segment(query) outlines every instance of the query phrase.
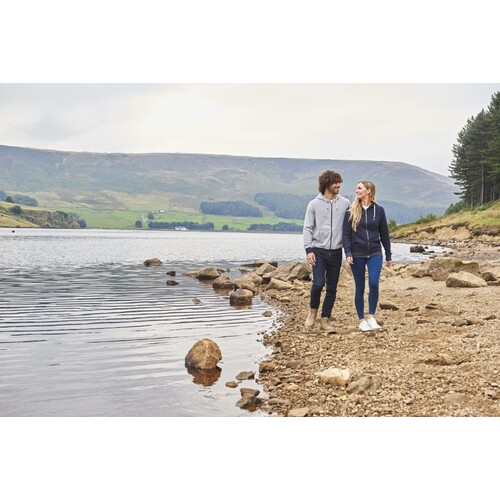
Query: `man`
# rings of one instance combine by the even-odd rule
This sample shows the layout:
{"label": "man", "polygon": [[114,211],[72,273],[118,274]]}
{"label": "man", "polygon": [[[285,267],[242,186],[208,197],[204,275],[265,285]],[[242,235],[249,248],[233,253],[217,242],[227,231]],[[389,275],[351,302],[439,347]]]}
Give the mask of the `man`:
{"label": "man", "polygon": [[328,324],[336,298],[337,287],[342,261],[342,232],[345,213],[350,207],[350,201],[339,195],[340,186],[343,181],[340,174],[328,169],[319,176],[318,185],[320,194],[308,204],[304,221],[303,236],[307,262],[312,265],[313,279],[310,296],[310,311],[305,323],[305,328],[310,329],[314,327],[320,303],[322,289],[326,285],[326,292],[323,303],[320,324],[321,330],[331,333],[335,330]]}

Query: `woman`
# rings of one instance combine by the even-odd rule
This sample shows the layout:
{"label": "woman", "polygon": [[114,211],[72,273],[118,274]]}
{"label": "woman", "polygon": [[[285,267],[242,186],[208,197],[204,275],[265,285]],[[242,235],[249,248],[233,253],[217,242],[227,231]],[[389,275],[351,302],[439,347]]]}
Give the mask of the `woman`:
{"label": "woman", "polygon": [[[356,188],[356,197],[351,206],[345,215],[343,227],[343,246],[347,261],[351,266],[355,284],[355,307],[360,321],[359,328],[362,332],[380,328],[375,318],[375,314],[378,302],[379,292],[379,283],[383,260],[382,251],[382,246],[384,247],[387,268],[392,266],[391,246],[387,221],[383,207],[375,203],[375,185],[369,180],[360,180]],[[369,292],[368,297],[369,306],[368,317],[364,315],[365,268],[368,269]]]}

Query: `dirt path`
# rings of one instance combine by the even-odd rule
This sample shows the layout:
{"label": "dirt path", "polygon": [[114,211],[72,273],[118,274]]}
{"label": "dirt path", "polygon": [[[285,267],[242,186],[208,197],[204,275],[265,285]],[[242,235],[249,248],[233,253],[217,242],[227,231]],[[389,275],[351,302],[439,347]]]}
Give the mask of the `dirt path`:
{"label": "dirt path", "polygon": [[[488,286],[481,288],[448,288],[444,281],[435,281],[430,277],[414,278],[411,274],[419,265],[397,265],[383,272],[380,301],[398,308],[379,310],[377,316],[384,328],[375,333],[364,334],[358,330],[353,301],[354,287],[349,271],[342,270],[332,324],[338,333],[326,336],[318,328],[308,332],[302,327],[308,311],[309,282],[304,283],[304,289],[285,293],[289,302],[267,298],[268,302],[280,309],[284,314],[276,321],[277,331],[264,335],[264,342],[273,348],[271,371],[260,371],[259,380],[268,396],[262,408],[270,413],[284,416],[297,409],[299,414],[315,416],[500,416],[500,286]],[[500,279],[500,252],[496,246],[460,244],[455,246],[454,255],[467,260],[471,257],[479,263],[482,271],[493,271]],[[350,370],[352,381],[362,380],[370,387],[362,393],[349,392],[343,387],[327,384],[319,380],[318,372],[331,367]]]}

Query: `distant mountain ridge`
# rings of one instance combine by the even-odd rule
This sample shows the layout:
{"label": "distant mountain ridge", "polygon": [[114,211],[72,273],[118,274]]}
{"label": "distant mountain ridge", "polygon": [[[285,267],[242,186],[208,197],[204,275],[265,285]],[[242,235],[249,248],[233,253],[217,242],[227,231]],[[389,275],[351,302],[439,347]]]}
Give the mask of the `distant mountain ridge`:
{"label": "distant mountain ridge", "polygon": [[331,169],[340,172],[344,179],[341,194],[353,196],[356,182],[365,178],[374,181],[377,187],[377,199],[400,203],[407,207],[439,214],[458,199],[454,193],[458,189],[448,177],[406,163],[379,161],[280,158],[178,153],[146,153],[142,154],[70,152],[0,145],[0,188],[3,192],[33,196],[43,206],[54,209],[63,206],[128,210],[154,202],[151,208],[199,210],[200,202],[242,200],[262,209],[255,199],[256,193],[273,192],[303,195],[316,192],[318,175],[324,170]]}

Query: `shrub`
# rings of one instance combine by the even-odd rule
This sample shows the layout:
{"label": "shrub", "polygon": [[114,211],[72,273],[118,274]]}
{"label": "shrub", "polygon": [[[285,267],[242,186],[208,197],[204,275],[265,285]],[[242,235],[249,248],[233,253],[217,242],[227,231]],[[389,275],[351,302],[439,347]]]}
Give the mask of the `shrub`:
{"label": "shrub", "polygon": [[425,216],[421,216],[416,222],[418,224],[424,223],[428,223],[433,221],[437,219],[437,217],[435,214],[431,213],[429,213],[429,214]]}

